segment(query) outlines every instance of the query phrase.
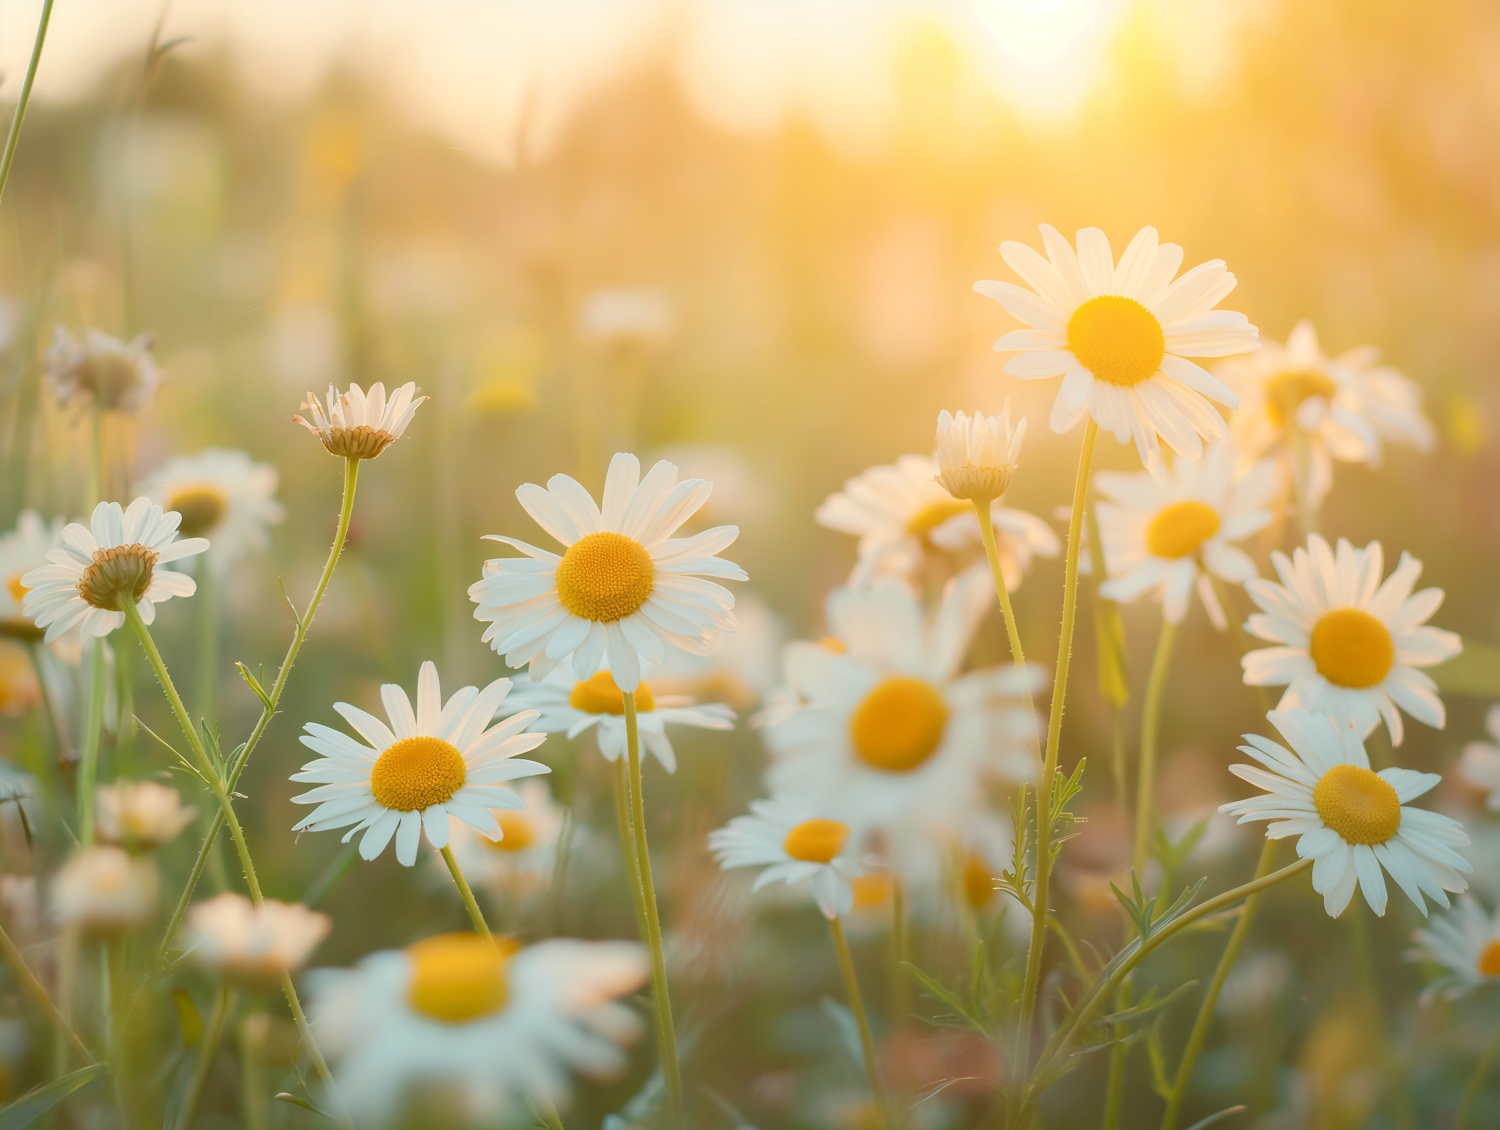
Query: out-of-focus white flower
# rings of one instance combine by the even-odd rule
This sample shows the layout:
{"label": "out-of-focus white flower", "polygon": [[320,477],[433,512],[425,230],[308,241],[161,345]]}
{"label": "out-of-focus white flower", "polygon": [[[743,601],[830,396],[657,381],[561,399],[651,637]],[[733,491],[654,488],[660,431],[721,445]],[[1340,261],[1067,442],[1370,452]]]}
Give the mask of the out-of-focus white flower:
{"label": "out-of-focus white flower", "polygon": [[40,904],[36,876],[30,875],[2,874],[0,878],[0,906],[15,932],[24,935],[33,934],[41,925]]}
{"label": "out-of-focus white flower", "polygon": [[[461,870],[472,883],[484,885],[498,892],[523,896],[538,890],[550,881],[556,861],[558,843],[565,821],[565,811],[553,801],[546,785],[537,778],[521,782],[516,791],[525,805],[524,810],[504,809],[491,810],[503,835],[497,840],[486,836],[456,818],[450,818],[450,847]],[[448,867],[435,861],[435,869],[448,879]]]}
{"label": "out-of-focus white flower", "polygon": [[183,808],[178,790],[152,781],[119,779],[113,786],[102,786],[96,790],[97,835],[102,842],[125,847],[132,850],[152,850],[174,839],[196,816],[196,808]]}
{"label": "out-of-focus white flower", "polygon": [[1437,964],[1448,971],[1424,989],[1424,1000],[1436,995],[1453,998],[1486,984],[1500,983],[1500,910],[1490,916],[1473,895],[1463,895],[1450,913],[1433,917],[1427,928],[1416,931],[1413,936],[1417,946],[1405,955],[1408,960]]}
{"label": "out-of-focus white flower", "polygon": [[174,457],[142,480],[139,491],[166,509],[182,515],[179,531],[185,537],[201,536],[210,538],[207,560],[217,573],[223,573],[248,554],[264,552],[269,542],[268,527],[282,522],[285,511],[275,498],[279,475],[271,465],[254,463],[244,451],[212,448],[193,456]]}
{"label": "out-of-focus white flower", "polygon": [[671,337],[676,327],[676,313],[670,297],[662,291],[642,288],[609,288],[594,291],[584,301],[579,318],[579,332],[587,340],[608,346],[623,346],[657,344]]}
{"label": "out-of-focus white flower", "polygon": [[724,637],[712,655],[702,656],[676,649],[668,653],[664,663],[651,672],[652,687],[662,694],[685,695],[700,701],[721,701],[740,711],[751,709],[780,681],[780,657],[787,633],[783,621],[756,592],[739,592],[736,603],[737,631]]}
{"label": "out-of-focus white flower", "polygon": [[1500,811],[1500,743],[1500,705],[1490,707],[1486,717],[1485,727],[1494,742],[1477,741],[1468,743],[1463,751],[1459,767],[1460,776],[1472,785],[1486,792],[1486,807],[1491,811]]}
{"label": "out-of-focus white flower", "polygon": [[754,866],[765,868],[756,879],[752,890],[758,891],[779,879],[791,886],[808,880],[822,914],[831,919],[849,914],[853,907],[853,893],[850,880],[860,875],[861,869],[850,838],[850,826],[840,821],[809,816],[809,810],[787,800],[759,800],[751,802],[751,814],[733,818],[728,825],[709,834],[709,845],[723,870]]}
{"label": "out-of-focus white flower", "polygon": [[183,932],[184,947],[198,965],[248,987],[267,990],[279,989],[284,975],[298,971],[333,927],[330,917],[298,904],[266,899],[258,908],[244,895],[228,892],[192,905],[187,914]]}
{"label": "out-of-focus white flower", "polygon": [[388,402],[383,382],[376,382],[366,394],[358,384],[351,384],[346,392],[340,393],[331,385],[327,394],[327,412],[314,393],[310,392],[301,407],[311,415],[311,421],[295,415],[294,420],[319,438],[327,451],[339,457],[374,459],[403,434],[426,396],[416,397],[416,383],[409,382],[393,391]]}
{"label": "out-of-focus white flower", "polygon": [[101,409],[138,414],[150,401],[160,384],[160,374],[151,355],[155,335],[145,332],[127,343],[93,327],[86,329],[82,340],[75,339],[64,326],[58,325],[44,361],[49,386],[58,402],[65,406],[92,404]]}
{"label": "out-of-focus white flower", "polygon": [[1018,463],[1020,450],[1026,427],[1025,417],[1013,426],[1006,408],[998,416],[986,416],[978,412],[969,417],[961,410],[955,418],[945,410],[940,412],[936,432],[937,481],[953,498],[967,501],[990,502],[1003,496]]}
{"label": "out-of-focus white flower", "polygon": [[158,886],[157,873],[149,857],[133,857],[117,846],[83,847],[59,870],[52,885],[51,898],[53,917],[61,924],[102,932],[127,929],[142,925],[155,908]]}
{"label": "out-of-focus white flower", "polygon": [[1217,1012],[1233,1020],[1244,1020],[1262,1013],[1277,1002],[1291,984],[1294,971],[1288,958],[1278,951],[1263,951],[1241,957],[1226,977],[1217,1005]]}
{"label": "out-of-focus white flower", "polygon": [[24,610],[24,597],[29,590],[22,582],[22,576],[47,563],[47,553],[59,546],[65,521],[60,517],[47,524],[35,511],[28,510],[21,513],[15,529],[0,536],[0,636],[25,640],[40,639],[44,633]]}

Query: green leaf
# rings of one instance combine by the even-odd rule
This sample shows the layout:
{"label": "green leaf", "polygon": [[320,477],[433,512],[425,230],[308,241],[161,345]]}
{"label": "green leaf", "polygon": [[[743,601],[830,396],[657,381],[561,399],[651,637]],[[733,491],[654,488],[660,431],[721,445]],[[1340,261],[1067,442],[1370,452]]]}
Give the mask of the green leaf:
{"label": "green leaf", "polygon": [[236,662],[235,666],[245,683],[260,700],[267,709],[272,709],[272,704],[268,692],[265,691],[260,682],[250,671],[243,662]]}
{"label": "green leaf", "polygon": [[183,988],[176,988],[171,994],[178,1018],[185,1046],[190,1048],[196,1046],[202,1034],[202,1021],[197,1009],[189,994]]}
{"label": "green leaf", "polygon": [[1197,981],[1188,981],[1165,996],[1157,999],[1154,986],[1139,1003],[1129,1008],[1096,1019],[1092,1022],[1099,1024],[1113,1024],[1129,1022],[1152,1014],[1166,1007],[1180,996],[1196,988]]}
{"label": "green leaf", "polygon": [[282,1092],[273,1096],[278,1100],[297,1106],[317,1114],[331,1121],[335,1121],[334,1116],[323,1110],[308,1100],[294,1095],[288,1092]]}
{"label": "green leaf", "polygon": [[1500,646],[1472,640],[1464,639],[1464,651],[1456,657],[1429,670],[1440,691],[1446,695],[1461,695],[1488,698],[1500,698]]}
{"label": "green leaf", "polygon": [[1244,1105],[1237,1105],[1217,1112],[1199,1121],[1186,1130],[1205,1130],[1212,1125],[1231,1115],[1241,1112],[1247,1109]]}
{"label": "green leaf", "polygon": [[973,1005],[965,1002],[954,992],[911,963],[905,961],[901,962],[913,975],[930,995],[947,1008],[950,1012],[939,1019],[960,1021],[988,1039],[991,1034],[982,1016],[978,1015]]}
{"label": "green leaf", "polygon": [[0,1110],[0,1130],[19,1130],[30,1125],[47,1112],[77,1091],[108,1073],[108,1066],[104,1063],[95,1063],[28,1092],[15,1102]]}

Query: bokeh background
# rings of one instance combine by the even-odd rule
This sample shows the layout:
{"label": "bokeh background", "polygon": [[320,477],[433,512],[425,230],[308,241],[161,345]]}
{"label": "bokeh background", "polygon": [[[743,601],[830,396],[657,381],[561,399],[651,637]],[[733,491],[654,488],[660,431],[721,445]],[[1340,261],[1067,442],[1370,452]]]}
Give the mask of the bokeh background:
{"label": "bokeh background", "polygon": [[[1009,380],[989,344],[1015,324],[970,284],[1010,276],[996,249],[1006,238],[1038,243],[1036,224],[1103,227],[1118,252],[1143,223],[1185,247],[1187,263],[1223,257],[1240,281],[1228,303],[1277,340],[1308,316],[1331,353],[1371,341],[1420,385],[1442,441],[1430,454],[1392,447],[1379,470],[1339,465],[1323,529],[1418,555],[1449,598],[1435,621],[1476,641],[1499,640],[1496,357],[1500,328],[1500,7],[1478,0],[1419,6],[1394,0],[552,0],[60,1],[0,222],[0,527],[24,508],[74,515],[88,430],[41,394],[38,361],[55,324],[155,335],[166,383],[139,425],[112,427],[113,495],[170,455],[229,445],[277,466],[288,515],[267,561],[246,562],[229,585],[218,700],[225,734],[244,732],[256,705],[226,661],[273,664],[290,629],[277,584],[304,602],[333,531],[341,468],[289,420],[308,388],[414,380],[432,397],[405,438],[363,473],[352,541],[275,724],[243,785],[269,894],[298,897],[339,853],[335,836],[291,837],[295,731],[342,699],[365,705],[433,657],[452,686],[504,673],[469,614],[487,533],[534,536],[512,490],[564,470],[597,492],[611,451],[665,457],[719,485],[707,518],[743,527],[732,555],[749,570],[736,704],[748,711],[773,678],[779,639],[821,633],[822,600],[853,563],[853,540],[814,525],[815,505],[866,466],[930,448],[937,409],[1014,407],[1033,421],[1009,502],[1049,518],[1068,498],[1078,439],[1045,428],[1055,383]],[[770,929],[743,935],[702,839],[756,793],[763,760],[754,730],[683,737],[677,778],[648,777],[666,872],[660,877],[709,1082],[758,1126],[836,1122],[806,1105],[808,1056],[829,1058],[832,1038],[795,1022],[807,986],[833,983],[815,921],[793,916],[776,928],[808,933],[804,973],[779,968]],[[1481,1036],[1466,1015],[1415,1010],[1416,972],[1398,961],[1416,911],[1398,899],[1374,939],[1388,1001],[1353,997],[1348,923],[1326,921],[1309,890],[1280,898],[1253,945],[1280,1012],[1235,1026],[1194,1097],[1206,1113],[1248,1084],[1265,1126],[1402,1124],[1382,1093],[1362,1009],[1379,1008],[1404,1041],[1419,1110],[1456,1087]],[[1180,648],[1164,724],[1163,811],[1186,822],[1239,793],[1223,768],[1261,708],[1239,681],[1234,646],[1195,610]],[[462,910],[425,866],[406,872],[388,854],[325,897],[339,925],[318,958],[332,964],[461,922]],[[1091,631],[1084,617],[1063,758],[1099,757],[1085,797],[1096,809],[1066,896],[1085,911],[1122,853],[1106,772],[1110,717],[1094,686]],[[516,919],[520,932],[631,936],[630,914],[604,861],[570,894]],[[608,780],[589,747],[550,741],[557,792],[609,842]],[[1480,729],[1485,698],[1451,693],[1446,731],[1410,726],[1402,763],[1443,772]],[[1052,662],[1061,568],[1040,562],[1017,595],[1022,631],[1036,660]],[[0,98],[14,98],[39,4],[0,2]],[[1133,686],[1142,684],[1159,612],[1148,604],[1126,610]],[[192,671],[195,631],[188,601],[161,617],[168,662]],[[163,758],[140,733],[113,743],[106,773],[159,770]],[[579,1108],[586,1126],[641,1085],[640,1071]],[[1153,1123],[1146,1068],[1136,1062],[1129,1125]],[[1095,1110],[1088,1069],[1056,1109]],[[19,758],[26,727],[0,720],[0,753]],[[1104,439],[1099,466],[1132,468],[1135,453]],[[976,645],[976,663],[1004,654],[997,620]],[[1337,1101],[1304,1099],[1319,1072],[1337,1080]],[[1213,940],[1176,958],[1195,973],[1217,953]],[[1483,692],[1487,678],[1471,664],[1448,688]],[[1458,810],[1475,803],[1450,782],[1441,802]],[[897,1061],[929,1054],[918,1033]]]}

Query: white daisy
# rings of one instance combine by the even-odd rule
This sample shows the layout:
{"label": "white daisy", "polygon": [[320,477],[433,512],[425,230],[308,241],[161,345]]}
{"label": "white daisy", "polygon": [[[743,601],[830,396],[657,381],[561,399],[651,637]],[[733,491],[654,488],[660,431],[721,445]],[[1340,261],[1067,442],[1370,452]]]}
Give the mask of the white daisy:
{"label": "white daisy", "polygon": [[403,687],[387,683],[380,689],[390,725],[345,702],[334,707],[369,745],[328,727],[309,722],[299,741],[322,756],[289,779],[320,786],[291,799],[295,803],[319,806],[292,829],[320,831],[355,825],[343,836],[344,843],[363,830],[359,853],[366,861],[378,857],[394,835],[399,863],[412,866],[423,830],[434,848],[447,846],[450,814],[493,838],[502,833],[491,808],[524,809],[524,803],[504,782],[551,771],[546,765],[517,757],[543,743],[545,734],[524,732],[538,712],[521,711],[490,727],[512,685],[510,679],[497,679],[481,691],[471,686],[459,689],[443,704],[436,665],[424,661],[420,670],[415,713]]}
{"label": "white daisy", "polygon": [[206,559],[217,574],[225,572],[236,562],[253,553],[263,553],[269,544],[268,527],[282,522],[285,511],[275,498],[279,475],[271,465],[254,463],[244,451],[211,448],[192,456],[178,457],[165,462],[140,483],[140,493],[183,517],[178,531],[185,536],[209,536],[211,543]]}
{"label": "white daisy", "polygon": [[780,879],[792,886],[808,880],[821,912],[830,919],[849,914],[853,907],[853,893],[850,880],[862,874],[846,822],[809,816],[809,810],[784,800],[759,800],[750,802],[751,814],[733,818],[728,825],[709,834],[709,846],[723,870],[745,867],[765,867],[751,888],[757,891]]}
{"label": "white daisy", "polygon": [[75,339],[65,327],[58,325],[44,360],[49,385],[59,404],[66,406],[90,404],[106,410],[137,414],[149,403],[160,383],[160,373],[151,355],[155,334],[143,333],[127,343],[95,328],[86,328],[82,340]]}
{"label": "white daisy", "polygon": [[970,571],[950,583],[934,616],[927,622],[921,602],[903,586],[887,580],[868,590],[839,589],[830,596],[826,613],[832,637],[823,643],[792,642],[784,653],[789,693],[774,714],[765,715],[764,730],[773,761],[767,777],[774,795],[798,797],[823,815],[850,823],[861,841],[869,831],[906,827],[940,830],[958,827],[965,806],[985,803],[984,786],[995,780],[1027,779],[1033,767],[1029,744],[1037,721],[1025,710],[1023,694],[1034,685],[1035,671],[1006,666],[958,674],[974,632],[994,602],[988,576]]}
{"label": "white daisy", "polygon": [[939,413],[936,432],[937,480],[954,498],[969,501],[992,501],[1004,495],[1017,465],[1026,427],[1025,417],[1014,427],[1009,419],[1008,405],[998,416],[986,416],[978,411],[969,417],[961,411],[954,417],[944,410]]}
{"label": "white daisy", "polygon": [[[501,829],[501,838],[493,839],[476,831],[455,817],[450,819],[450,847],[461,870],[471,882],[502,891],[525,895],[550,882],[556,861],[558,841],[565,821],[565,811],[553,801],[546,785],[541,780],[531,779],[521,783],[517,791],[525,806],[524,810],[494,809],[493,813]],[[447,867],[438,861],[436,868],[446,881],[449,876]]]}
{"label": "white daisy", "polygon": [[1298,857],[1313,858],[1312,885],[1324,897],[1327,914],[1337,918],[1347,907],[1357,883],[1373,912],[1383,916],[1388,901],[1382,867],[1426,916],[1423,892],[1445,908],[1450,904],[1445,891],[1461,893],[1469,886],[1461,875],[1474,869],[1455,849],[1471,842],[1460,824],[1449,817],[1407,805],[1439,783],[1440,776],[1397,768],[1372,772],[1360,733],[1328,717],[1299,710],[1276,710],[1267,716],[1292,749],[1258,735],[1246,734],[1240,750],[1266,767],[1232,764],[1231,772],[1268,793],[1223,805],[1219,811],[1240,815],[1239,823],[1266,819],[1268,839],[1298,836]]}
{"label": "white daisy", "polygon": [[48,552],[60,546],[65,521],[60,517],[47,524],[35,511],[27,510],[20,514],[15,529],[0,536],[0,636],[31,641],[44,635],[24,609],[23,602],[29,589],[21,583],[23,576],[46,563]]}
{"label": "white daisy", "polygon": [[46,553],[46,563],[22,576],[21,584],[30,590],[25,596],[24,610],[46,634],[47,643],[75,626],[82,638],[103,637],[126,623],[119,597],[128,594],[137,605],[144,624],[154,623],[157,604],[176,596],[191,596],[197,589],[192,578],[160,566],[206,551],[210,543],[202,537],[177,538],[180,517],[140,496],[124,511],[117,502],[102,502],[95,508],[89,526],[70,522],[62,532],[60,546]]}
{"label": "white daisy", "polygon": [[1405,552],[1397,568],[1382,584],[1383,552],[1379,541],[1356,551],[1346,539],[1338,540],[1336,553],[1316,533],[1289,559],[1278,551],[1271,556],[1281,583],[1255,577],[1244,587],[1261,611],[1250,616],[1245,626],[1251,634],[1282,646],[1252,651],[1241,658],[1246,685],[1287,685],[1279,708],[1300,708],[1331,716],[1363,737],[1383,718],[1395,746],[1404,738],[1400,709],[1427,725],[1443,728],[1446,714],[1431,678],[1417,669],[1450,660],[1463,649],[1458,634],[1423,625],[1442,603],[1443,589],[1430,588],[1411,594],[1423,565]]}
{"label": "white daisy", "polygon": [[1169,622],[1182,622],[1195,586],[1216,627],[1228,627],[1207,572],[1238,586],[1257,574],[1252,558],[1234,545],[1269,525],[1273,516],[1267,505],[1277,486],[1275,466],[1265,460],[1236,475],[1232,449],[1225,443],[1208,448],[1199,461],[1177,460],[1165,477],[1099,471],[1093,479],[1104,500],[1097,504],[1098,525],[1109,578],[1100,588],[1101,595],[1125,603],[1154,589]]}
{"label": "white daisy", "polygon": [[241,985],[267,991],[280,989],[284,975],[299,970],[332,928],[332,918],[302,905],[267,899],[258,908],[244,895],[228,892],[195,904],[188,910],[183,929],[183,946],[196,964]]}
{"label": "white daisy", "polygon": [[1500,718],[1500,705],[1494,705],[1487,712],[1485,727],[1494,742],[1477,741],[1468,743],[1463,751],[1459,766],[1459,773],[1468,783],[1486,792],[1486,807],[1491,811],[1500,811],[1500,743]]}
{"label": "white daisy", "polygon": [[133,857],[117,846],[82,847],[59,870],[51,886],[52,915],[58,923],[103,932],[127,929],[145,924],[155,907],[158,889],[157,873],[149,857]]}
{"label": "white daisy", "polygon": [[514,668],[529,663],[532,679],[541,679],[565,658],[584,680],[607,664],[621,690],[634,692],[640,684],[642,662],[662,663],[671,645],[698,654],[708,653],[721,632],[734,631],[733,594],[707,577],[746,581],[742,568],[715,556],[739,536],[736,525],[717,526],[685,539],[671,536],[708,500],[713,484],[697,479],[678,482],[676,466],[660,460],[642,480],[635,455],[615,454],[607,473],[602,510],[583,487],[567,475],[554,475],[545,489],[532,483],[517,488],[517,499],[538,524],[567,549],[561,557],[512,538],[489,534],[486,538],[513,546],[527,556],[487,560],[483,578],[467,590],[477,606],[474,618],[491,623],[482,638]]}
{"label": "white daisy", "polygon": [[458,1096],[468,1116],[489,1125],[527,1117],[526,1100],[561,1105],[568,1096],[570,1071],[600,1078],[616,1076],[627,1064],[621,1047],[639,1036],[642,1028],[634,1012],[617,1001],[641,986],[649,969],[645,949],[635,943],[547,940],[518,950],[508,941],[492,942],[471,933],[430,937],[402,950],[381,951],[364,958],[354,970],[315,970],[311,974],[315,1026],[353,1120],[360,1126],[383,1126],[400,1119],[413,1086],[439,1085]]}
{"label": "white daisy", "polygon": [[383,382],[376,382],[366,394],[357,383],[341,394],[331,385],[327,394],[327,411],[311,391],[301,408],[311,414],[311,421],[295,415],[294,420],[318,437],[328,451],[335,456],[374,459],[403,434],[426,396],[416,397],[416,383],[410,382],[394,390],[387,402]]}
{"label": "white daisy", "polygon": [[1218,357],[1254,351],[1258,333],[1243,314],[1213,309],[1237,284],[1220,259],[1199,265],[1173,282],[1184,253],[1174,244],[1159,245],[1155,228],[1145,227],[1135,236],[1116,267],[1108,240],[1101,230],[1088,227],[1077,232],[1077,253],[1052,226],[1040,226],[1048,259],[1026,245],[1008,240],[1000,249],[1006,263],[1034,289],[1028,290],[1007,282],[981,281],[973,286],[1032,328],[1010,332],[995,342],[995,351],[1017,351],[1005,366],[1006,373],[1026,380],[1064,376],[1051,416],[1053,431],[1068,432],[1088,415],[1122,444],[1133,438],[1144,466],[1155,471],[1161,462],[1158,435],[1180,454],[1195,459],[1201,454],[1201,437],[1214,441],[1224,437],[1224,422],[1209,400],[1234,408],[1239,398],[1225,385],[1187,357]]}
{"label": "white daisy", "polygon": [[1449,913],[1432,918],[1427,928],[1416,931],[1413,936],[1417,946],[1405,955],[1408,960],[1431,963],[1443,967],[1447,972],[1428,986],[1422,994],[1425,999],[1440,995],[1451,999],[1482,985],[1500,983],[1500,910],[1489,916],[1476,898],[1466,894],[1457,900],[1457,906]]}
{"label": "white daisy", "polygon": [[[542,712],[535,729],[548,733],[565,733],[570,740],[595,727],[599,751],[610,762],[626,755],[627,741],[623,694],[608,670],[602,670],[585,680],[577,680],[569,666],[563,663],[538,683],[520,683],[512,693],[515,704]],[[736,713],[723,703],[695,706],[688,696],[656,695],[650,683],[642,681],[636,691],[638,732],[643,746],[669,772],[675,772],[677,758],[665,728],[676,725],[715,730],[732,730]]]}
{"label": "white daisy", "polygon": [[102,786],[96,790],[97,835],[102,842],[119,845],[132,850],[153,850],[173,840],[195,818],[197,810],[191,807],[183,808],[178,790],[153,781],[120,779],[113,786]]}
{"label": "white daisy", "polygon": [[[936,479],[940,467],[928,456],[904,455],[893,464],[873,467],[845,482],[843,490],[830,495],[814,514],[820,525],[859,537],[859,560],[851,577],[851,585],[864,586],[889,576],[908,582],[943,552],[982,554],[982,535],[971,503],[954,497]],[[1034,556],[1053,557],[1060,551],[1057,536],[1044,521],[1025,511],[993,504],[991,512],[1004,579],[1011,592],[1018,587]]]}

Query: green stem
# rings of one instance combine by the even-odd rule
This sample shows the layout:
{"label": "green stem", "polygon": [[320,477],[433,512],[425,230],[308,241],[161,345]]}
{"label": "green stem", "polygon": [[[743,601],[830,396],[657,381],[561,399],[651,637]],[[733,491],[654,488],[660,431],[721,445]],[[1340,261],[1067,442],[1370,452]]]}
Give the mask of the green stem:
{"label": "green stem", "polygon": [[635,851],[645,909],[644,915],[652,966],[653,996],[659,1053],[668,1093],[671,1126],[684,1126],[683,1092],[669,994],[660,922],[651,868],[645,822],[636,699],[633,692],[624,692],[624,701]]}
{"label": "green stem", "polygon": [[336,1110],[335,1119],[344,1130],[353,1130],[352,1124],[344,1113],[344,1104],[330,1070],[316,1042],[303,1010],[290,974],[284,972],[282,980],[283,991],[292,1012],[304,1046],[332,1096]]}
{"label": "green stem", "polygon": [[1135,822],[1133,865],[1138,877],[1144,874],[1153,824],[1153,803],[1161,701],[1177,626],[1164,615],[1156,649],[1144,695],[1138,768],[1137,798]]}
{"label": "green stem", "polygon": [[44,0],[31,55],[0,160],[0,197],[2,197],[12,168],[19,139],[49,25],[54,0]]}
{"label": "green stem", "polygon": [[872,1096],[879,1112],[880,1123],[883,1128],[890,1125],[889,1110],[885,1093],[878,1071],[867,1013],[856,975],[841,919],[836,916],[829,919],[829,924],[851,1010],[855,1016],[860,1036],[865,1069]]}
{"label": "green stem", "polygon": [[[1007,585],[1004,578],[993,527],[990,500],[974,500],[973,504],[979,524],[996,591],[1002,611],[1013,662],[1018,668],[1025,666],[1025,656]],[[1025,693],[1026,709],[1034,727],[1036,715],[1032,691],[1028,688]]]}
{"label": "green stem", "polygon": [[1466,1130],[1473,1105],[1486,1078],[1500,1050],[1500,1027],[1497,1027],[1494,1034],[1487,1045],[1466,1088],[1458,1109],[1454,1130]]}
{"label": "green stem", "polygon": [[227,982],[221,982],[207,1026],[202,1037],[198,1056],[189,1085],[180,1108],[177,1123],[178,1130],[186,1130],[191,1126],[195,1109],[220,1046],[224,1026],[231,1008],[231,991]]}
{"label": "green stem", "polygon": [[441,850],[443,858],[462,896],[475,930],[486,939],[491,939],[492,935],[474,895],[453,854],[450,846],[445,845]]}
{"label": "green stem", "polygon": [[91,647],[89,698],[75,783],[79,842],[86,845],[92,843],[94,835],[95,792],[97,784],[98,756],[102,732],[105,689],[104,640],[96,636]]}
{"label": "green stem", "polygon": [[900,1024],[911,1010],[909,987],[909,977],[904,965],[907,958],[908,929],[905,887],[899,872],[893,869],[890,874],[892,911],[890,941],[891,971],[889,1004],[891,1019],[894,1024]]}
{"label": "green stem", "polygon": [[252,1007],[241,1022],[239,1033],[242,1119],[246,1130],[266,1130],[268,1112],[266,1098],[267,1094],[265,1045],[268,1015],[260,1010],[258,995],[252,999]]}
{"label": "green stem", "polygon": [[69,1024],[44,987],[28,967],[21,953],[4,929],[0,927],[0,955],[10,966],[14,977],[24,994],[32,1000],[45,1013],[57,1032],[76,1048],[86,1062],[92,1062],[92,1054]]}
{"label": "green stem", "polygon": [[645,904],[634,847],[634,838],[630,815],[630,791],[627,762],[625,758],[616,758],[611,764],[614,783],[614,801],[617,827],[626,877],[639,932],[642,938],[647,937],[649,932],[646,922]]}
{"label": "green stem", "polygon": [[[1207,1035],[1221,991],[1246,936],[1262,896],[1256,894],[1247,898],[1202,1001],[1167,1099],[1161,1130],[1174,1130],[1192,1071]],[[1276,851],[1277,841],[1266,839],[1253,877],[1258,880],[1269,873]]]}
{"label": "green stem", "polygon": [[1069,526],[1060,635],[1050,707],[1046,751],[1037,797],[1037,838],[1032,930],[1022,993],[1015,1063],[1016,1072],[1023,1075],[1027,1070],[1031,1029],[1035,1012],[1048,912],[1052,858],[1051,843],[1051,799],[1058,766],[1061,729],[1075,621],[1082,517],[1098,426],[1091,416],[1085,430],[1075,482]]}
{"label": "green stem", "polygon": [[[1128,1026],[1124,1024],[1116,1024],[1113,1029],[1114,1041],[1110,1049],[1103,1117],[1101,1123],[1102,1130],[1118,1130],[1129,1046],[1126,1041]],[[1131,1004],[1131,983],[1127,980],[1119,987],[1115,999],[1115,1011],[1125,1011]]]}

